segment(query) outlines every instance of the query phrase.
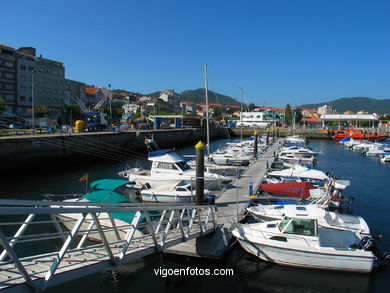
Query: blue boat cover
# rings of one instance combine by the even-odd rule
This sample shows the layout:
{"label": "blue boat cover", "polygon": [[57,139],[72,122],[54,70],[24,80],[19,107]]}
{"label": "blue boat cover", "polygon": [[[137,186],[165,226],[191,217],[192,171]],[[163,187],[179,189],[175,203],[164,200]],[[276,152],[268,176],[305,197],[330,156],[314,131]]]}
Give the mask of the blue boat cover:
{"label": "blue boat cover", "polygon": [[351,137],[347,136],[345,137],[341,140],[341,142],[350,141]]}

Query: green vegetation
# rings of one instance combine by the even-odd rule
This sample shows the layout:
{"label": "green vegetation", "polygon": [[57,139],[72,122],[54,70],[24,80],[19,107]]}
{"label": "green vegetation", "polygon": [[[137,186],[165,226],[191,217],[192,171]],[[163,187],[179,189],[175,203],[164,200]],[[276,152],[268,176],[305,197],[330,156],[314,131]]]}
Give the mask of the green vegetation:
{"label": "green vegetation", "polygon": [[296,108],[295,111],[295,122],[296,124],[300,123],[303,117],[302,110],[298,108]]}
{"label": "green vegetation", "polygon": [[287,125],[291,125],[293,117],[292,114],[292,112],[290,104],[288,104],[286,105],[285,114],[285,122]]}
{"label": "green vegetation", "polygon": [[216,107],[213,111],[212,118],[213,118],[217,120],[221,120],[222,118],[222,112],[220,108],[218,107]]}
{"label": "green vegetation", "polygon": [[370,113],[382,113],[380,114],[390,113],[390,99],[385,99],[381,100],[364,97],[353,97],[349,98],[342,98],[338,99],[328,102],[313,104],[306,104],[297,107],[302,108],[313,108],[315,109],[326,104],[331,105],[338,113],[342,113],[349,110],[356,112],[362,110],[366,111]]}
{"label": "green vegetation", "polygon": [[[200,103],[204,104],[205,102],[205,89],[199,88],[201,89],[189,90],[183,91],[181,94],[181,100],[191,102]],[[209,90],[208,92],[208,96],[209,102],[210,104],[215,103],[213,104],[232,105],[239,105],[240,103],[238,102],[233,98],[229,96],[223,95]]]}
{"label": "green vegetation", "polygon": [[37,118],[46,118],[48,114],[49,110],[47,106],[45,105],[36,105],[35,108],[35,114]]}

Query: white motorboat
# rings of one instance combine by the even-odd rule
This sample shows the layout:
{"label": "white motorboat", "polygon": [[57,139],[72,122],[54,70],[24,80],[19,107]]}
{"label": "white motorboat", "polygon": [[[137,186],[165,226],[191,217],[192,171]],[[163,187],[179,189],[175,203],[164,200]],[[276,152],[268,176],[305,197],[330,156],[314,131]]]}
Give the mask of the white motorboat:
{"label": "white motorboat", "polygon": [[387,155],[383,155],[380,160],[382,163],[390,162],[390,154],[385,154]]}
{"label": "white motorboat", "polygon": [[[359,140],[353,140],[352,138],[348,141],[344,142],[344,146],[348,148],[352,149],[352,147],[356,145],[361,144],[361,141]],[[340,142],[341,144],[341,141]]]}
{"label": "white motorboat", "polygon": [[285,137],[285,142],[288,143],[304,143],[302,144],[306,143],[306,139],[304,137],[297,135],[292,135],[294,136],[289,136]]}
{"label": "white motorboat", "polygon": [[328,174],[319,170],[309,168],[296,164],[294,167],[282,170],[278,170],[267,173],[266,180],[271,183],[291,181],[305,181],[310,182],[316,184],[322,183],[327,180],[328,181],[332,181],[332,185],[337,189],[342,190],[346,189],[350,184],[350,180],[343,180],[331,178],[330,174]]}
{"label": "white motorboat", "polygon": [[302,157],[298,154],[286,154],[282,155],[279,155],[278,158],[282,161],[283,161],[286,166],[288,167],[292,167],[297,163],[305,165],[314,165],[316,162],[314,156],[310,157]]}
{"label": "white motorboat", "polygon": [[373,145],[371,144],[373,143],[367,142],[361,142],[360,144],[356,144],[352,146],[352,150],[354,151],[358,151],[360,152],[367,148],[368,148]]}
{"label": "white motorboat", "polygon": [[[131,182],[135,182],[136,186],[141,186],[147,183],[153,188],[158,186],[174,184],[180,181],[194,182],[196,178],[196,170],[191,168],[181,156],[169,149],[161,150],[149,153],[149,159],[152,163],[151,170],[144,170],[139,168],[135,168],[120,172],[119,175],[126,178]],[[215,188],[231,182],[231,178],[214,173],[208,172],[204,172],[205,187],[210,188]]]}
{"label": "white motorboat", "polygon": [[290,154],[297,155],[303,158],[310,158],[314,156],[316,156],[320,154],[319,152],[316,152],[308,148],[299,147],[295,146],[290,146],[292,147],[282,147],[279,151],[279,155],[283,156],[284,155]]}
{"label": "white motorboat", "polygon": [[386,153],[384,150],[384,146],[381,144],[374,143],[369,147],[363,150],[362,152],[367,156],[371,156],[382,155]]}
{"label": "white motorboat", "polygon": [[209,155],[210,160],[216,164],[221,165],[229,165],[244,166],[248,166],[250,163],[250,161],[253,157],[253,153],[252,155],[239,152],[228,151],[221,149],[220,149],[215,152]]}
{"label": "white motorboat", "polygon": [[280,220],[284,217],[285,213],[298,212],[306,212],[309,214],[323,214],[324,218],[318,218],[318,226],[341,230],[351,230],[365,236],[370,236],[370,231],[369,226],[363,218],[359,216],[336,213],[325,210],[325,214],[318,210],[323,210],[327,205],[327,201],[322,204],[295,205],[264,205],[260,204],[249,207],[245,210],[262,220],[270,221],[271,220]]}
{"label": "white motorboat", "polygon": [[[140,192],[142,201],[146,202],[169,203],[192,203],[196,202],[196,189],[192,188],[192,184],[184,181],[178,183],[173,185],[159,186],[154,188],[150,188],[144,189]],[[206,189],[204,192],[204,196],[205,198],[210,196],[210,191]]]}
{"label": "white motorboat", "polygon": [[363,243],[361,235],[348,229],[344,230],[340,230],[332,228],[323,227],[319,224],[319,220],[325,218],[325,210],[319,210],[314,214],[299,210],[293,211],[286,211],[284,217],[280,220],[261,223],[247,224],[240,224],[231,232],[245,250],[265,261],[287,266],[304,268],[365,273],[371,272],[377,264],[377,259],[374,252],[363,249]]}

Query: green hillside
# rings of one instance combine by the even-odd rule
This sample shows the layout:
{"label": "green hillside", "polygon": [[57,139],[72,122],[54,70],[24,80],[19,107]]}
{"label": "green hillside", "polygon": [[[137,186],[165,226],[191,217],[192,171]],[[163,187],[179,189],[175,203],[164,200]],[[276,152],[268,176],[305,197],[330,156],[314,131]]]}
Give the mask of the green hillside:
{"label": "green hillside", "polygon": [[370,113],[378,113],[383,114],[390,113],[390,99],[385,99],[381,100],[364,97],[353,97],[349,98],[342,98],[327,102],[320,103],[314,104],[307,104],[296,107],[301,108],[317,108],[326,104],[331,105],[338,113],[342,113],[348,110],[351,110],[355,112],[362,110],[367,111]]}
{"label": "green hillside", "polygon": [[[180,93],[180,96],[182,101],[199,103],[205,103],[205,89],[199,88],[201,89],[190,90],[186,90]],[[232,97],[217,93],[210,90],[208,92],[209,103],[213,103],[227,105],[240,105],[240,103],[238,102],[233,98]],[[160,92],[156,92],[148,94],[148,96],[158,97],[160,94]]]}
{"label": "green hillside", "polygon": [[[205,90],[203,89],[197,89],[195,90],[187,90],[182,92],[181,95],[181,99],[182,101],[186,101],[198,103],[205,103]],[[233,98],[229,96],[223,95],[209,90],[208,95],[209,103],[213,103],[227,105],[240,105],[240,103],[238,102]]]}

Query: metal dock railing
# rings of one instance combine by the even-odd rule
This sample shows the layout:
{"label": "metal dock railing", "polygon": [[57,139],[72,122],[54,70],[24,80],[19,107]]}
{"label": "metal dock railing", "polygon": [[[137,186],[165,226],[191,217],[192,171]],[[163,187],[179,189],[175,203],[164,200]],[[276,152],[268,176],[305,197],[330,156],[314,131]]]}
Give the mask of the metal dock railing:
{"label": "metal dock railing", "polygon": [[0,243],[3,249],[0,255],[0,290],[7,292],[40,292],[51,286],[55,285],[154,253],[162,251],[166,248],[177,244],[215,231],[217,223],[217,213],[214,205],[159,205],[155,204],[141,205],[125,203],[111,204],[14,200],[0,200]]}

